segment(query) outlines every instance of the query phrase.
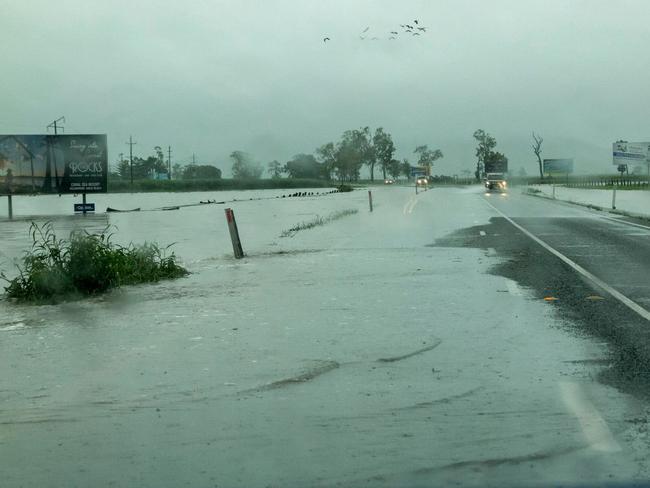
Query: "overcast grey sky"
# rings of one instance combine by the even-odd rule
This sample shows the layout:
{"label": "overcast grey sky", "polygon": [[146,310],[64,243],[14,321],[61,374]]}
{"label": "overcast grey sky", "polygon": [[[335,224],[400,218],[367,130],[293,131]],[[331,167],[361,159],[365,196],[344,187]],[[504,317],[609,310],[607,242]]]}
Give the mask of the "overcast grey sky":
{"label": "overcast grey sky", "polygon": [[[424,143],[445,153],[433,173],[453,174],[475,165],[473,131],[480,127],[494,135],[514,171],[523,165],[531,175],[536,169],[530,143],[532,129],[545,137],[543,157],[576,157],[576,171],[611,171],[611,142],[621,137],[633,141],[650,140],[649,112],[650,82],[650,1],[491,0],[415,1],[328,0],[187,1],[0,0],[0,52],[3,63],[0,94],[0,133],[42,133],[49,122],[65,114],[67,133],[108,133],[110,161],[116,161],[131,133],[138,143],[134,154],[151,155],[154,145],[172,146],[174,161],[187,162],[194,151],[198,161],[215,163],[229,174],[228,154],[235,149],[247,150],[263,163],[278,158],[282,163],[298,152],[310,152],[323,143],[336,140],[345,129],[382,126],[393,135],[400,157],[412,157],[413,147]],[[423,35],[385,39],[388,32],[416,19],[429,30]],[[359,33],[366,28],[381,40],[360,40]]]}

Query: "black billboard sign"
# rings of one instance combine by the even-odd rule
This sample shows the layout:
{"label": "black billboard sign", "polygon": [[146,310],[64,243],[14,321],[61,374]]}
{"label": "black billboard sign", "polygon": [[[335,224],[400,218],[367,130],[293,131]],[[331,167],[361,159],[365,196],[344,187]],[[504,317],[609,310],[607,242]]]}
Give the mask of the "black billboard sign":
{"label": "black billboard sign", "polygon": [[105,134],[65,134],[61,135],[0,135],[0,194],[23,193],[103,193],[107,191],[108,158],[107,153],[107,139]]}

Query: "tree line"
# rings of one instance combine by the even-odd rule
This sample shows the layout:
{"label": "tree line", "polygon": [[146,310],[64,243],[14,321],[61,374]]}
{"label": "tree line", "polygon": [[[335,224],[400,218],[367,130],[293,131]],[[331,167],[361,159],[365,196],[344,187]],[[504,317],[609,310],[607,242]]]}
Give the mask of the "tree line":
{"label": "tree line", "polygon": [[[341,181],[357,181],[364,166],[368,166],[371,181],[375,180],[375,170],[380,171],[384,179],[390,177],[396,179],[403,175],[409,178],[411,173],[411,164],[408,159],[399,160],[394,157],[396,149],[390,133],[379,127],[373,133],[369,127],[344,131],[338,142],[328,142],[315,149],[314,154],[299,153],[283,164],[276,160],[267,163],[266,169],[271,178],[280,178],[284,175],[290,178],[321,179],[335,179]],[[232,169],[233,178],[240,179],[260,178],[264,172],[264,167],[249,154],[242,151],[235,151],[229,156],[233,162]],[[444,156],[440,149],[431,150],[426,144],[415,148],[414,153],[417,158],[416,164],[430,169],[436,161]]]}
{"label": "tree line", "polygon": [[110,175],[114,178],[125,179],[130,179],[132,174],[134,180],[151,179],[171,179],[196,180],[220,179],[222,174],[221,170],[213,165],[192,163],[185,165],[175,163],[170,169],[169,162],[165,164],[164,155],[160,146],[155,146],[153,155],[147,156],[146,158],[138,157],[133,157],[132,164],[130,160],[122,158],[117,164],[117,169]]}
{"label": "tree line", "polygon": [[[313,154],[299,153],[284,163],[274,160],[263,165],[248,152],[240,150],[233,151],[229,157],[232,163],[232,174],[234,179],[260,179],[266,172],[273,179],[283,178],[337,180],[343,182],[359,181],[361,171],[364,166],[368,168],[372,182],[377,173],[381,173],[383,179],[405,177],[410,179],[412,166],[408,158],[400,160],[395,158],[396,148],[391,135],[381,127],[371,130],[368,126],[357,129],[345,130],[337,142],[328,142],[316,148]],[[176,162],[171,169],[165,161],[161,146],[156,146],[153,154],[145,158],[134,157],[132,165],[127,158],[118,162],[116,171],[111,175],[116,178],[129,179],[132,171],[134,179],[220,179],[222,174],[220,169],[212,165],[198,164],[181,165]],[[415,147],[414,152],[414,165],[428,169],[429,175],[435,162],[444,157],[441,149],[430,149],[426,144]]]}

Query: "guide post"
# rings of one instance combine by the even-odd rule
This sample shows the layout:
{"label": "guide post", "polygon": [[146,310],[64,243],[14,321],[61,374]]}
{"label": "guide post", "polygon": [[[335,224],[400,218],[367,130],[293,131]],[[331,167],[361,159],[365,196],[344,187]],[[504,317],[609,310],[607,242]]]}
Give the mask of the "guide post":
{"label": "guide post", "polygon": [[244,253],[242,247],[234,214],[233,210],[230,208],[226,208],[225,211],[226,216],[231,239],[233,247],[234,255],[236,259],[240,259],[244,257]]}

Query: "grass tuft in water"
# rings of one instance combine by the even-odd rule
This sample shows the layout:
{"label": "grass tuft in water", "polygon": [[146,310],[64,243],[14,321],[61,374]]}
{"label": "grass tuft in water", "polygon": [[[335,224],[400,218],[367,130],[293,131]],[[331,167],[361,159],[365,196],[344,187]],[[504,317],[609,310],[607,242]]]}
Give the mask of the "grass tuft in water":
{"label": "grass tuft in water", "polygon": [[326,217],[317,216],[313,219],[309,221],[300,223],[295,225],[289,229],[283,231],[280,235],[280,237],[291,237],[297,233],[298,231],[305,230],[324,225],[335,220],[337,220],[346,216],[358,213],[358,209],[345,209],[347,210],[337,211],[332,213]]}
{"label": "grass tuft in water", "polygon": [[85,231],[73,231],[67,240],[58,238],[49,222],[40,226],[34,222],[30,225],[30,233],[33,243],[31,249],[25,253],[22,262],[18,267],[19,275],[11,280],[1,275],[9,284],[5,288],[7,297],[20,302],[50,302],[68,298],[98,294],[119,286],[153,282],[186,276],[189,272],[177,263],[174,253],[168,254],[169,246],[161,248],[154,243],[123,246],[111,242],[110,226],[100,233],[92,234]]}

